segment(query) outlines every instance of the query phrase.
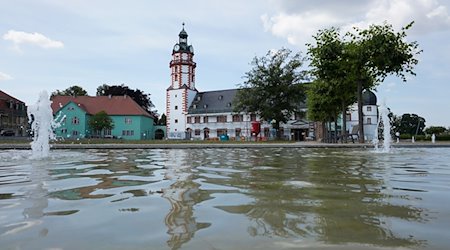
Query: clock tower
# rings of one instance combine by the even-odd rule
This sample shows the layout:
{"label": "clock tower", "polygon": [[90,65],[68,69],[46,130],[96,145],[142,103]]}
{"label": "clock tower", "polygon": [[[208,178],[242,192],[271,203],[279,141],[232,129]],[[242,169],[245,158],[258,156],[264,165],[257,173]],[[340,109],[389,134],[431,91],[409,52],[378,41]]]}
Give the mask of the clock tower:
{"label": "clock tower", "polygon": [[171,83],[166,92],[166,105],[167,127],[167,137],[170,139],[186,139],[186,117],[189,106],[198,92],[195,87],[195,72],[196,64],[193,60],[194,52],[192,45],[188,45],[187,39],[188,35],[184,28],[184,22],[183,27],[179,35],[179,41],[174,45],[172,53],[172,59],[169,64],[171,75]]}

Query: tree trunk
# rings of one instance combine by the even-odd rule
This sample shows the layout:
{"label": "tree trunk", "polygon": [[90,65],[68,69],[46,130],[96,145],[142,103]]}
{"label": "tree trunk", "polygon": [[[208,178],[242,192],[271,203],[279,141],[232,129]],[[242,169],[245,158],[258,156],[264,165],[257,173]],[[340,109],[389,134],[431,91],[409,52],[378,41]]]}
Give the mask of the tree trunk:
{"label": "tree trunk", "polygon": [[334,131],[335,129],[333,139],[333,143],[337,143],[338,134],[337,131],[338,133],[337,127],[338,129],[337,118],[337,114],[334,121]]}
{"label": "tree trunk", "polygon": [[360,143],[364,143],[365,141],[364,136],[364,132],[363,113],[363,105],[362,100],[363,82],[362,80],[358,80],[357,85],[357,92],[358,110],[358,122],[359,130],[358,128],[359,137],[359,141]]}
{"label": "tree trunk", "polygon": [[322,129],[322,142],[327,142],[325,141],[326,135],[326,125],[325,121],[322,121],[321,125]]}
{"label": "tree trunk", "polygon": [[346,106],[344,102],[342,102],[342,124],[341,141],[343,143],[347,143],[347,137],[346,114]]}
{"label": "tree trunk", "polygon": [[331,137],[332,132],[331,125],[331,121],[329,121],[328,124],[328,134],[327,138],[328,136],[328,141],[326,142],[330,142],[328,143],[332,142],[332,135]]}

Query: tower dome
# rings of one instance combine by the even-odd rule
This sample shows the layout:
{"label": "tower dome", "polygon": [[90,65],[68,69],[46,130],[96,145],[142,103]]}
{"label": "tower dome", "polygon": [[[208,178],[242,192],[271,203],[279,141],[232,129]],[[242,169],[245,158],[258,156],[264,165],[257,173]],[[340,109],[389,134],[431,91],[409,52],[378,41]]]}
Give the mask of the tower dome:
{"label": "tower dome", "polygon": [[368,90],[364,90],[364,92],[362,94],[362,99],[363,105],[377,105],[377,98],[375,94],[372,91]]}

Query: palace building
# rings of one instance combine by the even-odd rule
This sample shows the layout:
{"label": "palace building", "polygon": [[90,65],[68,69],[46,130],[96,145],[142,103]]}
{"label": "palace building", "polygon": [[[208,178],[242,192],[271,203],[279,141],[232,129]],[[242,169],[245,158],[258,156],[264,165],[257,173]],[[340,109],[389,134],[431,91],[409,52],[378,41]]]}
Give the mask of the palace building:
{"label": "palace building", "polygon": [[[224,135],[233,140],[239,140],[248,139],[251,135],[251,131],[252,123],[259,123],[260,131],[259,138],[268,138],[274,136],[274,132],[270,123],[261,121],[258,115],[241,112],[237,113],[233,111],[233,102],[238,89],[233,89],[201,92],[197,90],[195,83],[195,72],[196,64],[194,61],[194,51],[193,46],[188,44],[188,35],[184,28],[184,24],[179,36],[179,41],[174,46],[172,52],[172,60],[170,61],[171,83],[166,93],[167,139],[217,139]],[[306,104],[302,103],[300,107],[302,111],[298,114],[293,115],[291,120],[286,124],[280,124],[281,133],[285,139],[296,140],[304,140],[312,136],[313,132],[313,125],[305,119]]]}

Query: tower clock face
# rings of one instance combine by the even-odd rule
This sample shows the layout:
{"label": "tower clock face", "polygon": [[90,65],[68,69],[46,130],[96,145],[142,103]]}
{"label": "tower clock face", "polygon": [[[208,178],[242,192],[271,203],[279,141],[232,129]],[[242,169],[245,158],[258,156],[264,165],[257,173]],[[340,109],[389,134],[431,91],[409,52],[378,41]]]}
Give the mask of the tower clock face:
{"label": "tower clock face", "polygon": [[177,51],[180,49],[179,43],[178,45],[177,43],[174,47],[174,50]]}

